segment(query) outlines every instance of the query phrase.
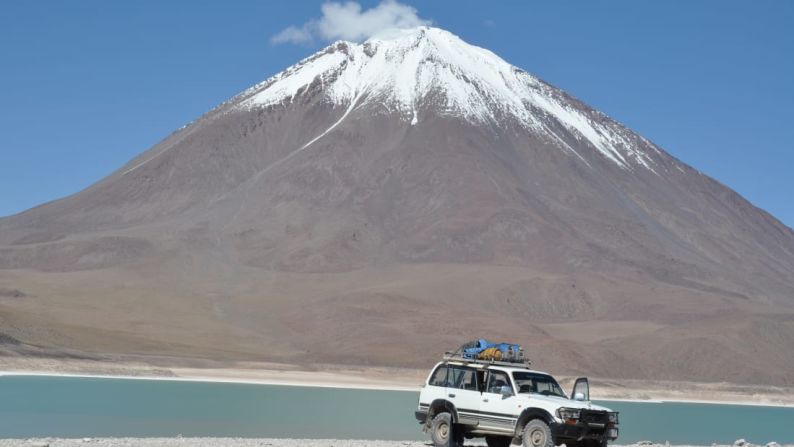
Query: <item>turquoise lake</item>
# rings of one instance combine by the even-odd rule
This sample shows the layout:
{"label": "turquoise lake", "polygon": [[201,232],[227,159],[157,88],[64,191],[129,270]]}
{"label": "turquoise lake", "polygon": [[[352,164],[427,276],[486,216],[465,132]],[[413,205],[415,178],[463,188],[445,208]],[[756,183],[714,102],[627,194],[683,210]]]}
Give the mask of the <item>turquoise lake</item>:
{"label": "turquoise lake", "polygon": [[[0,438],[132,436],[142,437],[207,436],[425,440],[413,415],[418,396],[417,392],[364,390],[201,382],[55,377],[3,376],[0,380]],[[620,412],[621,444],[643,440],[708,445],[712,443],[731,443],[741,437],[759,445],[771,441],[794,444],[794,408],[672,403],[598,402]]]}

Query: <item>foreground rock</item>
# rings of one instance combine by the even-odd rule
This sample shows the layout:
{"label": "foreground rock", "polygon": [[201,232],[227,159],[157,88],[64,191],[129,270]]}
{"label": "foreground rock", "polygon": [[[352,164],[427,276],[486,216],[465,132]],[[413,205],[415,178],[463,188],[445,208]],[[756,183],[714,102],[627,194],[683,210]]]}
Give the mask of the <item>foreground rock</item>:
{"label": "foreground rock", "polygon": [[[0,439],[0,447],[87,447],[92,445],[101,446],[130,447],[161,447],[184,446],[207,447],[257,447],[261,446],[284,447],[422,447],[433,446],[429,442],[421,441],[383,441],[361,440],[335,440],[331,439],[319,440],[295,439],[241,438],[190,438],[176,437],[174,438],[91,438],[69,439],[52,438],[34,439]],[[639,443],[627,445],[627,447],[675,447],[668,444],[657,444],[645,441]],[[478,440],[466,442],[465,446],[485,446],[485,442]],[[774,442],[768,442],[766,447],[794,447],[790,444],[782,446]],[[759,445],[742,440],[741,447],[758,447]],[[733,447],[737,445],[731,446],[714,444],[709,447]],[[678,447],[692,447],[680,444]]]}

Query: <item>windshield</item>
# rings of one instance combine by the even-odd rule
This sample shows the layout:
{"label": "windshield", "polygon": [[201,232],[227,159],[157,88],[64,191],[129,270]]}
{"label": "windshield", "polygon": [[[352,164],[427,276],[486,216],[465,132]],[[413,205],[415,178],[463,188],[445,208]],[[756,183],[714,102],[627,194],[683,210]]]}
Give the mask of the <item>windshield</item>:
{"label": "windshield", "polygon": [[530,372],[513,372],[513,377],[517,387],[519,394],[533,393],[551,396],[557,396],[567,398],[558,383],[551,376],[543,374]]}

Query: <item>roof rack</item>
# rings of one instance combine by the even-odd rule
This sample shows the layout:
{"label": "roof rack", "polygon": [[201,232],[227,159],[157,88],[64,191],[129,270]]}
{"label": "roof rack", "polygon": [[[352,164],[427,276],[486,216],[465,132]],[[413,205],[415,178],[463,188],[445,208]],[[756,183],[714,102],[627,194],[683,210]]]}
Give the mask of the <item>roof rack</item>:
{"label": "roof rack", "polygon": [[523,361],[517,362],[475,359],[471,358],[465,358],[457,352],[446,351],[443,357],[443,361],[454,361],[469,364],[477,364],[487,366],[493,365],[497,366],[518,367],[524,366],[530,368],[532,362],[528,359],[523,359]]}

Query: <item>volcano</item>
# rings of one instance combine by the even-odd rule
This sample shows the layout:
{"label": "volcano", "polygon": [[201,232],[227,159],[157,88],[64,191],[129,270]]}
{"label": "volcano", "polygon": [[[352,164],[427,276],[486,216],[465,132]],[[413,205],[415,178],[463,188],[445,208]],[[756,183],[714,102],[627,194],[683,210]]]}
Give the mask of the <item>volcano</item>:
{"label": "volcano", "polygon": [[559,373],[606,377],[794,385],[794,231],[726,187],[675,158],[641,136],[557,88],[442,29],[423,27],[384,33],[363,43],[337,42],[234,97],[168,137],[104,179],[76,194],[0,220],[0,355],[111,356],[424,367],[467,340],[481,337],[522,343],[536,366]]}

